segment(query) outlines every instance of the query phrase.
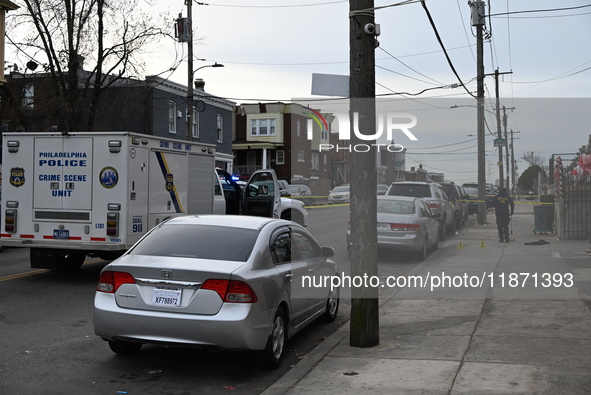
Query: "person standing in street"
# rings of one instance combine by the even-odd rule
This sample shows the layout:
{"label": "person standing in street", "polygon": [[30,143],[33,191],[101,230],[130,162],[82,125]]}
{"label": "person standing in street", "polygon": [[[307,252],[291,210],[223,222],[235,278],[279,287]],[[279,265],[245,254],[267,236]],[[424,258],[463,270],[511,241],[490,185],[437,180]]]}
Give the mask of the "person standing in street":
{"label": "person standing in street", "polygon": [[509,233],[510,216],[512,216],[514,211],[514,203],[512,198],[507,192],[506,187],[500,187],[498,192],[493,199],[492,205],[495,209],[496,222],[499,236],[499,242],[510,242]]}

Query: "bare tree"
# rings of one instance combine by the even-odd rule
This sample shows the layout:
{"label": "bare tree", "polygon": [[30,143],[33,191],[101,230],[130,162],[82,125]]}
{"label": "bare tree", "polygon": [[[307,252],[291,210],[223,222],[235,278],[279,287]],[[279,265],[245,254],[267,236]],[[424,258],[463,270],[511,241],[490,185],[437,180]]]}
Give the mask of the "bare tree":
{"label": "bare tree", "polygon": [[522,158],[524,160],[531,166],[536,166],[543,167],[547,162],[547,160],[540,155],[536,154],[532,151],[531,152],[525,153]]}
{"label": "bare tree", "polygon": [[[70,131],[78,127],[93,131],[97,105],[102,92],[125,78],[142,76],[145,64],[139,56],[151,44],[166,36],[164,25],[171,19],[164,15],[154,16],[141,10],[154,4],[154,0],[129,0],[123,1],[101,0],[23,0],[24,5],[18,13],[12,14],[9,21],[10,36],[20,52],[42,64],[50,79],[55,101],[55,122],[62,131]],[[84,70],[84,65],[90,69]]]}

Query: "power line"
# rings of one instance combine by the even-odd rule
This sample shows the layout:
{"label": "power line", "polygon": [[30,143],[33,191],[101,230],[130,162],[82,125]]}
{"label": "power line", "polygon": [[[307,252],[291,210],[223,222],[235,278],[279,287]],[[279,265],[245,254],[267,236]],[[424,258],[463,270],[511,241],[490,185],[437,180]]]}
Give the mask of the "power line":
{"label": "power line", "polygon": [[329,5],[341,3],[348,3],[348,0],[339,0],[337,1],[326,2],[320,3],[294,4],[290,5],[248,5],[216,4],[200,2],[194,2],[198,5],[219,7],[234,8],[288,8],[305,7],[309,7]]}
{"label": "power line", "polygon": [[[409,66],[387,51],[381,47],[378,48],[381,50],[397,61],[404,66],[418,74],[438,84],[442,85],[442,83],[420,72]],[[429,82],[425,82],[431,84],[433,84]],[[378,67],[380,66],[375,66]],[[421,81],[424,82],[426,81]]]}
{"label": "power line", "polygon": [[561,8],[547,9],[528,10],[516,11],[509,11],[504,13],[490,14],[489,13],[489,17],[494,17],[499,16],[510,15],[526,13],[550,12],[552,12],[570,10],[591,7],[591,4],[587,4],[585,5],[570,7]]}
{"label": "power line", "polygon": [[429,11],[425,3],[425,0],[421,0],[421,3],[426,13],[430,23],[433,29],[439,43],[444,53],[450,67],[461,85],[471,97],[477,98],[474,94],[468,90],[464,83],[459,76],[452,62],[442,41],[438,31],[433,20]]}

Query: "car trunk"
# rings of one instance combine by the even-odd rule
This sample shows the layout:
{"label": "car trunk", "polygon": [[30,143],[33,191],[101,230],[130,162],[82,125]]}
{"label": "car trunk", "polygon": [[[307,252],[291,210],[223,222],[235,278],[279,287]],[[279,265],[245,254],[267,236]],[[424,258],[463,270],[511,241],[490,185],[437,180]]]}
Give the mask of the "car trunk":
{"label": "car trunk", "polygon": [[223,304],[221,297],[214,289],[201,289],[204,282],[211,279],[229,280],[233,272],[245,264],[245,262],[221,261],[180,257],[160,257],[137,255],[128,255],[111,264],[113,272],[131,273],[136,283],[123,283],[115,293],[115,299],[118,306],[125,308],[174,313],[213,315],[219,311]]}

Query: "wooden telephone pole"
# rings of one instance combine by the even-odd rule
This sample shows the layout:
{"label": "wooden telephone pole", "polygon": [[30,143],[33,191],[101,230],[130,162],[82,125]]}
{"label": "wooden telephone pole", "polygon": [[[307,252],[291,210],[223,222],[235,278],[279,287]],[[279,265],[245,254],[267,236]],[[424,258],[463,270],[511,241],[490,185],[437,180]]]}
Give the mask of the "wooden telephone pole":
{"label": "wooden telephone pole", "polygon": [[[356,144],[369,144],[373,142],[359,139],[354,132],[354,125],[357,118],[358,130],[363,134],[373,135],[376,131],[375,73],[376,26],[374,20],[374,0],[350,0],[350,110],[351,132],[351,180],[350,211],[352,244],[351,249],[351,278],[378,278],[377,265],[377,199],[376,194],[377,184],[376,155],[375,151],[363,152],[354,151]],[[350,347],[372,347],[379,344],[379,311],[378,288],[364,283],[362,287],[352,286],[351,299]]]}

